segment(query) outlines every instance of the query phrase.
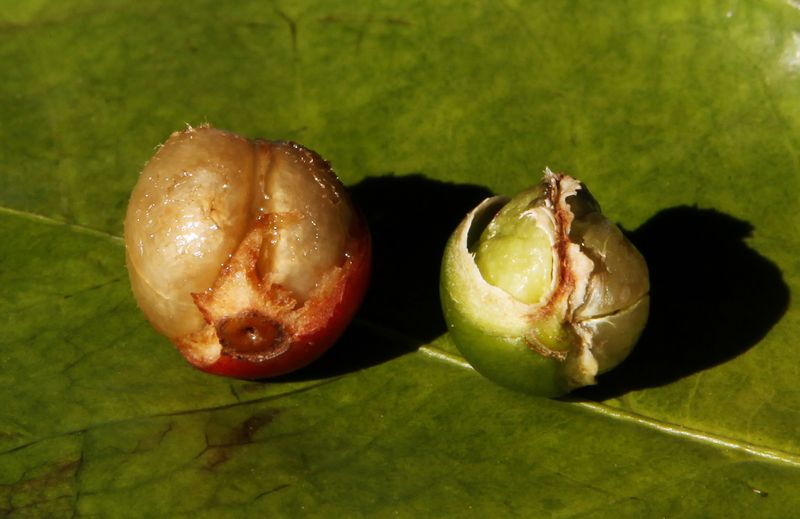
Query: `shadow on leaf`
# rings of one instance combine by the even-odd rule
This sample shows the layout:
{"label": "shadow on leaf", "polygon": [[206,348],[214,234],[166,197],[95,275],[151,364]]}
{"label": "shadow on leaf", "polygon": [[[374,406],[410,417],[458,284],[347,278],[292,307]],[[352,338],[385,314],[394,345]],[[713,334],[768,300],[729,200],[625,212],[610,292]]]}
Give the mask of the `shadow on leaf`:
{"label": "shadow on leaf", "polygon": [[445,333],[446,329],[439,300],[439,271],[444,248],[448,238],[466,214],[491,193],[485,188],[473,185],[447,183],[429,179],[420,174],[399,176],[390,175],[366,178],[350,188],[351,195],[365,215],[371,231],[373,244],[373,271],[370,287],[357,317],[344,335],[321,359],[299,372],[281,378],[294,380],[335,376],[381,363],[411,351]]}
{"label": "shadow on leaf", "polygon": [[753,230],[751,224],[714,210],[680,206],[661,211],[628,236],[646,258],[650,270],[651,288],[651,315],[637,346],[627,360],[610,372],[599,377],[598,385],[577,390],[572,396],[594,400],[602,400],[620,396],[628,391],[664,385],[732,359],[757,344],[778,321],[788,308],[789,292],[778,267],[747,246],[745,240]]}

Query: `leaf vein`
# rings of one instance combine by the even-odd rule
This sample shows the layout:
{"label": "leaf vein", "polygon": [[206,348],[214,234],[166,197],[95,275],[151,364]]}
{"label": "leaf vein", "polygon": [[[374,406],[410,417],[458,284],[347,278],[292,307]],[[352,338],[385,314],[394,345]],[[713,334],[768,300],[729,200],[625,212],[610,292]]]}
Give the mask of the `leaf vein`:
{"label": "leaf vein", "polygon": [[102,238],[113,242],[119,245],[123,245],[123,238],[114,234],[87,226],[75,223],[68,222],[54,218],[27,211],[0,206],[0,215],[6,215],[25,219],[31,221],[48,225],[62,226],[79,233]]}
{"label": "leaf vein", "polygon": [[[600,403],[584,401],[579,401],[572,404],[602,416],[634,424],[669,435],[685,438],[695,441],[744,453],[770,461],[800,467],[800,455],[790,452],[748,442],[735,438],[728,437],[684,426],[666,422],[628,410],[624,410]],[[432,346],[421,346],[418,351],[423,354],[461,368],[473,369],[466,361],[452,354],[443,352]]]}

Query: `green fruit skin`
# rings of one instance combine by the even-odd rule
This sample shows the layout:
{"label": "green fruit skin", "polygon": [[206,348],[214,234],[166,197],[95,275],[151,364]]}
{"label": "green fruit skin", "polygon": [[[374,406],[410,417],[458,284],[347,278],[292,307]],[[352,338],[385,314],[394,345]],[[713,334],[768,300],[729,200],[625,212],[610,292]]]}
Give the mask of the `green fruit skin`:
{"label": "green fruit skin", "polygon": [[564,395],[568,390],[564,383],[562,363],[551,357],[543,356],[530,348],[524,338],[504,336],[487,332],[484,327],[462,311],[465,306],[458,303],[457,298],[470,296],[463,293],[465,284],[460,278],[459,271],[453,265],[456,246],[455,236],[450,239],[446,248],[440,279],[440,295],[445,318],[452,339],[463,356],[480,374],[501,385],[514,390],[544,397],[555,397]]}
{"label": "green fruit skin", "polygon": [[[649,284],[646,262],[617,227],[603,217],[597,204],[583,185],[571,199],[569,209],[576,217],[573,222],[574,238],[581,248],[583,256],[573,256],[567,267],[586,284],[585,300],[575,313],[568,315],[567,298],[551,299],[544,305],[526,300],[527,286],[518,291],[521,282],[541,284],[541,277],[535,271],[542,263],[527,250],[515,251],[521,241],[540,248],[547,244],[523,226],[529,222],[514,221],[524,212],[538,210],[537,195],[544,189],[542,183],[510,200],[503,197],[488,198],[468,214],[451,236],[445,249],[440,280],[440,297],[450,336],[465,359],[480,373],[497,383],[515,390],[548,397],[561,396],[576,388],[595,383],[595,376],[615,367],[629,354],[645,325],[649,309]],[[564,182],[568,189],[575,189],[576,181],[570,177],[555,177],[548,171],[543,182]],[[512,270],[532,271],[527,277]],[[484,277],[488,268],[491,280]]]}

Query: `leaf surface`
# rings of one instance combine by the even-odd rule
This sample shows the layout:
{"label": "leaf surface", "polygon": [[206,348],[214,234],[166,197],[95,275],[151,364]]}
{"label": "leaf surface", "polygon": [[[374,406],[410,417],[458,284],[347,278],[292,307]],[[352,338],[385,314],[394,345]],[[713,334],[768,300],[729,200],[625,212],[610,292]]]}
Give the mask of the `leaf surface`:
{"label": "leaf surface", "polygon": [[[800,506],[800,392],[796,383],[800,319],[795,295],[800,287],[800,139],[800,15],[792,2],[694,2],[671,0],[635,7],[623,2],[338,2],[120,2],[0,2],[0,122],[0,321],[0,515],[11,517],[206,517],[287,516],[609,517],[788,516]],[[350,330],[322,360],[299,373],[266,383],[228,380],[195,372],[144,320],[129,291],[121,234],[128,193],[156,145],[181,126],[205,122],[246,135],[300,141],[328,158],[366,212],[375,240],[375,275],[368,299]],[[490,192],[512,194],[535,182],[546,165],[583,179],[610,217],[626,230],[651,264],[653,315],[636,351],[624,365],[565,400],[545,400],[509,392],[480,377],[464,363],[446,336],[437,295],[438,266],[445,239],[463,215]]]}

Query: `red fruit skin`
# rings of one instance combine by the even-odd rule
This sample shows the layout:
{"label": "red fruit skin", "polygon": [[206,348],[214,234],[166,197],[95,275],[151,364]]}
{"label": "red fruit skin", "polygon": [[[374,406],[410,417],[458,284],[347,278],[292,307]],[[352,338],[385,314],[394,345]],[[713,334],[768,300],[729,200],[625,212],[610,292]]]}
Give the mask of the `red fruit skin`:
{"label": "red fruit skin", "polygon": [[280,355],[263,361],[256,362],[231,356],[223,352],[217,361],[208,365],[200,365],[187,358],[198,369],[212,374],[243,379],[257,379],[273,377],[288,373],[306,366],[317,359],[337,341],[354,317],[367,291],[371,273],[372,254],[370,234],[362,215],[358,214],[354,222],[348,249],[350,253],[342,268],[342,274],[335,287],[325,298],[307,302],[314,305],[316,312],[308,325],[295,334],[287,351]]}

